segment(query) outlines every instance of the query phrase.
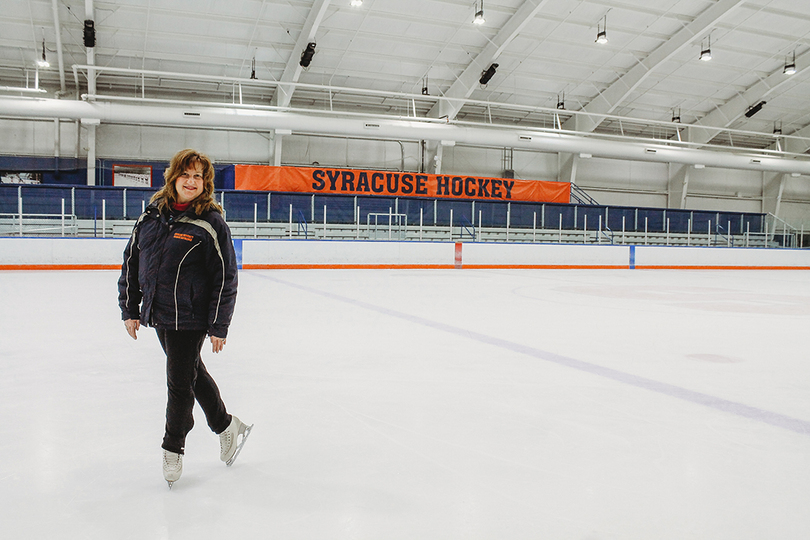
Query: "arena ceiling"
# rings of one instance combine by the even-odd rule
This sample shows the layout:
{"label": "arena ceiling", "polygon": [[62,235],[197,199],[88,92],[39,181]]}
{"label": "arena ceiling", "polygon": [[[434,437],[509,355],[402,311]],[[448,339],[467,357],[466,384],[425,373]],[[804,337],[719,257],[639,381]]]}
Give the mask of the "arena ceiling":
{"label": "arena ceiling", "polygon": [[[77,67],[92,63],[99,68],[95,95],[121,98],[236,103],[389,115],[443,118],[450,121],[545,127],[668,138],[677,135],[677,123],[727,128],[735,131],[697,131],[690,136],[712,144],[769,147],[778,133],[810,137],[810,4],[805,0],[483,0],[377,0],[365,0],[357,7],[349,0],[127,0],[123,1],[5,0],[0,15],[0,95],[35,95],[86,100],[88,68]],[[84,43],[87,7],[92,9],[95,41],[90,58]],[[307,67],[300,64],[308,43],[315,45]],[[498,64],[487,84],[480,84],[482,73]],[[482,9],[486,23],[473,24],[474,14]],[[711,61],[698,59],[705,49],[711,50]],[[44,53],[50,67],[36,67]],[[595,42],[603,30],[608,43]],[[795,64],[795,74],[785,74],[788,65]]]}

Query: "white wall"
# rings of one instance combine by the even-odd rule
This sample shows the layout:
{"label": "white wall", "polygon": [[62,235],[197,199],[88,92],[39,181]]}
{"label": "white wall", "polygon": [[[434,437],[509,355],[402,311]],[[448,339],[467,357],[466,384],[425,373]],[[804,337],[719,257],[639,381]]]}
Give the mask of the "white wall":
{"label": "white wall", "polygon": [[795,250],[740,248],[668,247],[664,246],[636,246],[635,251],[635,267],[640,268],[648,267],[683,268],[744,268],[748,267],[759,268],[791,268],[800,267],[804,269],[810,269],[810,250]]}
{"label": "white wall", "polygon": [[272,241],[242,240],[242,265],[303,266],[319,266],[336,267],[358,265],[381,266],[452,266],[454,262],[454,243],[408,242],[326,241],[294,240]]}
{"label": "white wall", "polygon": [[[0,123],[0,153],[5,155],[42,156],[54,156],[55,124],[54,120],[42,121],[31,121],[2,119]],[[78,124],[74,121],[61,121],[60,126],[60,157],[76,157],[77,149],[76,133]],[[86,156],[86,151],[80,151],[80,157]]]}
{"label": "white wall", "polygon": [[269,132],[234,131],[218,130],[193,130],[177,128],[142,126],[124,126],[102,125],[97,129],[97,158],[103,158],[168,160],[179,150],[186,148],[193,148],[210,155],[216,162],[270,163],[270,154],[273,143]]}
{"label": "white wall", "polygon": [[6,238],[0,238],[0,269],[4,267],[27,266],[75,266],[120,267],[123,261],[123,252],[129,239],[69,238]]}
{"label": "white wall", "polygon": [[601,204],[625,206],[660,207],[667,207],[668,167],[665,163],[638,162],[596,158],[578,159],[575,183]]}
{"label": "white wall", "polygon": [[342,167],[393,170],[400,170],[404,156],[405,169],[411,171],[418,170],[420,165],[419,143],[414,141],[404,141],[401,145],[395,141],[364,140],[317,136],[290,135],[282,137],[282,165],[311,166],[316,162],[323,167]]}

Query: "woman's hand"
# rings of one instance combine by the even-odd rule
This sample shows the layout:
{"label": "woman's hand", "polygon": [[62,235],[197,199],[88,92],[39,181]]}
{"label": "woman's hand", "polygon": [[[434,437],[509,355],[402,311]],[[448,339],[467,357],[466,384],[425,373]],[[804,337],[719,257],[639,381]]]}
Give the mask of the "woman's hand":
{"label": "woman's hand", "polygon": [[215,353],[222,351],[224,346],[226,342],[226,338],[221,338],[214,336],[210,336],[210,340],[212,344],[212,351]]}
{"label": "woman's hand", "polygon": [[124,324],[127,332],[133,339],[137,340],[136,332],[139,330],[140,324],[139,320],[128,319],[124,321]]}

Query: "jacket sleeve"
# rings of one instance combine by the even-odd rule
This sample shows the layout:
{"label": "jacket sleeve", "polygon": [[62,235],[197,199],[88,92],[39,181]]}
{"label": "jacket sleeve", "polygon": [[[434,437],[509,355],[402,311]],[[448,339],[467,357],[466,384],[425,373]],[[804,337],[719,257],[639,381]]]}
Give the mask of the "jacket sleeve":
{"label": "jacket sleeve", "polygon": [[122,314],[122,320],[133,319],[137,320],[140,316],[140,305],[142,297],[139,280],[139,256],[138,239],[139,227],[141,220],[139,219],[137,224],[134,226],[132,234],[126,247],[123,254],[123,261],[121,275],[118,282],[119,298],[119,304]]}
{"label": "jacket sleeve", "polygon": [[217,213],[212,221],[214,229],[217,233],[214,246],[207,252],[207,264],[211,280],[212,290],[208,314],[209,335],[222,338],[226,338],[235,307],[238,281],[236,256],[229,228],[222,217]]}

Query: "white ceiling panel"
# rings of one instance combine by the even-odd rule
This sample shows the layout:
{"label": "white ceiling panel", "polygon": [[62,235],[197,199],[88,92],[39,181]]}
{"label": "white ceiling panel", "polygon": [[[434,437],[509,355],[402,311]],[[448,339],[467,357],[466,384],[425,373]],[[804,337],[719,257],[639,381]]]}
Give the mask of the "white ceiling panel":
{"label": "white ceiling panel", "polygon": [[[581,110],[715,4],[714,0],[488,0],[484,2],[486,25],[473,25],[474,4],[467,0],[365,0],[361,7],[351,7],[348,0],[332,0],[315,34],[316,52],[309,67],[300,74],[299,83],[352,87],[358,92],[329,93],[315,89],[297,89],[291,102],[293,108],[328,102],[336,109],[400,107],[399,101],[362,97],[364,89],[420,94],[426,75],[431,96],[442,96],[469,66],[478,71],[489,66],[479,56],[526,1],[541,8],[493,60],[500,65],[487,86],[474,85],[471,100],[554,108],[563,93],[567,110]],[[98,80],[100,94],[131,96],[141,92],[151,98],[234,100],[234,85],[193,82],[194,75],[217,75],[248,78],[255,57],[258,80],[279,81],[287,63],[297,64],[302,52],[295,46],[315,0],[238,0],[224,1],[170,0],[95,1],[96,65],[110,67],[155,70],[188,74],[186,82],[155,77],[146,82],[136,75],[101,73]],[[613,113],[668,123],[677,107],[683,122],[697,122],[741,96],[756,96],[763,81],[768,80],[766,104],[752,119],[740,118],[740,104],[733,125],[770,134],[775,122],[782,122],[785,133],[804,129],[810,122],[810,73],[801,55],[810,52],[810,3],[806,0],[749,0],[694,37],[682,48],[657,64],[615,108]],[[88,61],[83,42],[84,0],[58,0],[58,22],[54,20],[51,0],[5,0],[0,17],[0,87],[23,87],[32,84],[44,36],[50,68],[39,70],[39,83],[52,97],[59,89],[55,24],[60,28],[68,89],[62,99],[76,99],[71,66]],[[270,87],[242,87],[244,101],[267,105],[275,90]],[[516,117],[532,118],[531,114],[491,107],[492,121],[514,122]],[[799,71],[786,85],[781,72],[787,58],[795,52]],[[713,59],[709,63],[697,60],[702,46],[710,34]],[[597,26],[606,25],[608,44],[595,44]],[[484,109],[471,105],[470,111],[460,110],[459,117],[471,118]],[[419,114],[427,114],[429,103],[418,104]],[[84,76],[77,93],[88,92]]]}

